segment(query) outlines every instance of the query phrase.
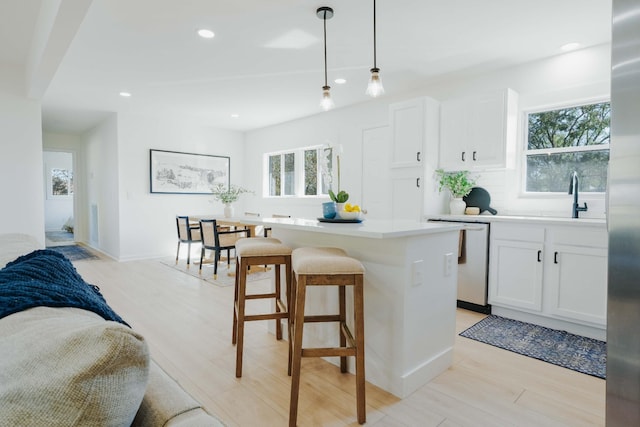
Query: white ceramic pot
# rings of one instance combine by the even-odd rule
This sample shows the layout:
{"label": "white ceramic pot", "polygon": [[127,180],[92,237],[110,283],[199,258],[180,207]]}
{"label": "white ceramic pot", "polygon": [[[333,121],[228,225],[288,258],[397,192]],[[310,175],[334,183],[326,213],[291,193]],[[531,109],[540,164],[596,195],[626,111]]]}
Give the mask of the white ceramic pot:
{"label": "white ceramic pot", "polygon": [[345,203],[336,203],[336,218],[340,219],[341,218],[341,212],[344,212],[344,209]]}
{"label": "white ceramic pot", "polygon": [[234,208],[232,204],[228,203],[229,204],[225,204],[224,211],[224,215],[226,218],[230,218],[234,216]]}
{"label": "white ceramic pot", "polygon": [[465,211],[466,207],[466,204],[462,198],[452,198],[450,201],[450,213],[453,215],[463,215]]}

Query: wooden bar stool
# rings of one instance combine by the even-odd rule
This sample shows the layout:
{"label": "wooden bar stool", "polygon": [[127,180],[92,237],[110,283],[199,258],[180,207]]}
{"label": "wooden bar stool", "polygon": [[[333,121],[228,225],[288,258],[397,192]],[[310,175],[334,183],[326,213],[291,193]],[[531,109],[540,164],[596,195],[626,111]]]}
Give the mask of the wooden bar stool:
{"label": "wooden bar stool", "polygon": [[[289,310],[282,298],[281,289],[281,271],[280,266],[284,264],[285,272],[286,288],[285,292],[287,302],[291,300],[288,293],[292,290],[291,256],[292,250],[277,239],[268,237],[255,237],[237,240],[236,245],[236,268],[234,302],[234,311],[232,341],[237,347],[236,356],[236,377],[242,377],[242,368],[244,325],[245,321],[269,320],[274,319],[276,323],[276,336],[278,340],[282,339],[282,330],[281,319],[289,319]],[[255,294],[247,294],[246,281],[249,268],[257,265],[274,265],[275,277],[274,292]],[[246,299],[273,299],[275,303],[275,312],[269,313],[247,315],[245,311]]]}
{"label": "wooden bar stool", "polygon": [[[357,415],[358,423],[362,424],[366,423],[364,321],[363,278],[365,269],[359,261],[348,256],[341,248],[317,248],[305,247],[296,249],[292,252],[293,284],[289,308],[291,313],[289,327],[289,336],[293,337],[289,357],[289,367],[292,378],[291,383],[290,414],[289,423],[291,427],[296,426],[302,357],[317,357],[340,356],[340,372],[347,373],[347,356],[354,356],[355,360]],[[306,286],[339,286],[339,314],[305,316]],[[305,322],[339,322],[340,346],[328,348],[302,348],[304,326]],[[355,339],[346,322],[346,311],[345,290],[347,286],[353,286]]]}

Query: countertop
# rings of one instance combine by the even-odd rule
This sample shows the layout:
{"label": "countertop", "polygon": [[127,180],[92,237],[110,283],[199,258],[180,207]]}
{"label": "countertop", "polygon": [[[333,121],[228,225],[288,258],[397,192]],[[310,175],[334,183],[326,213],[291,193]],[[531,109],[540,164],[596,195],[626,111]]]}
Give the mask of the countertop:
{"label": "countertop", "polygon": [[500,215],[493,215],[484,213],[479,215],[450,215],[446,214],[438,215],[429,215],[424,218],[428,220],[457,221],[464,222],[481,222],[485,223],[500,222],[524,223],[546,225],[586,226],[601,227],[606,228],[606,219],[580,218],[576,219],[567,217],[522,216]]}
{"label": "countertop", "polygon": [[415,221],[375,220],[366,219],[359,223],[331,223],[321,222],[316,219],[292,218],[263,218],[248,217],[239,219],[244,223],[255,225],[263,225],[268,227],[289,229],[328,234],[336,234],[348,236],[381,239],[411,237],[459,230],[462,226],[454,223],[421,222]]}

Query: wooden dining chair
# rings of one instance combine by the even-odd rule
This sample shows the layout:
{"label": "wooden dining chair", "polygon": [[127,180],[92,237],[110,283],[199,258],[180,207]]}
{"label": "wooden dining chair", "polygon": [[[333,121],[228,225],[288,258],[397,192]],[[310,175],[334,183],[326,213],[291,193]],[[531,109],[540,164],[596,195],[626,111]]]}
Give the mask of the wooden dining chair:
{"label": "wooden dining chair", "polygon": [[181,243],[186,243],[188,247],[187,266],[191,265],[190,264],[191,243],[201,243],[200,227],[199,224],[195,224],[191,222],[188,216],[176,216],[176,221],[178,237],[178,241],[176,257],[176,264],[178,263],[180,247]]}
{"label": "wooden dining chair", "polygon": [[217,273],[218,265],[221,259],[221,252],[226,250],[227,256],[227,268],[230,268],[231,250],[235,250],[235,244],[239,239],[249,237],[249,233],[246,228],[230,230],[227,228],[219,227],[215,219],[200,219],[200,230],[202,237],[202,246],[201,251],[199,273],[202,273],[202,266],[206,250],[210,250],[214,251],[214,279],[217,279]]}

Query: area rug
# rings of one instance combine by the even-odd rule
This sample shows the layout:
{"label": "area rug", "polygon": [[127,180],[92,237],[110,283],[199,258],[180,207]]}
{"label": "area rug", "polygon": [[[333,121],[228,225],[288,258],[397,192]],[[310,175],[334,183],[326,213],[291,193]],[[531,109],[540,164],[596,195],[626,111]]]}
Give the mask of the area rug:
{"label": "area rug", "polygon": [[606,342],[601,341],[569,333],[498,316],[490,315],[458,335],[488,344],[520,354],[600,378],[605,379],[606,375]]}
{"label": "area rug", "polygon": [[[199,273],[199,264],[192,259],[190,267],[187,267],[186,260],[182,259],[176,265],[175,258],[159,260],[162,264],[212,284],[216,286],[225,287],[234,285],[235,277],[235,267],[232,262],[232,266],[228,269],[225,261],[219,264],[218,269],[217,279],[213,279],[213,265],[209,264],[203,264],[202,274]],[[265,271],[264,267],[252,267],[253,272],[247,276],[247,282],[261,280],[273,277],[273,270]]]}
{"label": "area rug", "polygon": [[64,246],[57,246],[47,247],[47,249],[53,250],[61,253],[66,256],[69,260],[74,261],[83,260],[98,259],[99,257],[89,250],[81,246],[77,245],[66,245]]}
{"label": "area rug", "polygon": [[47,231],[46,233],[45,231],[46,239],[51,241],[54,242],[66,242],[73,241],[74,237],[74,234],[66,231]]}

